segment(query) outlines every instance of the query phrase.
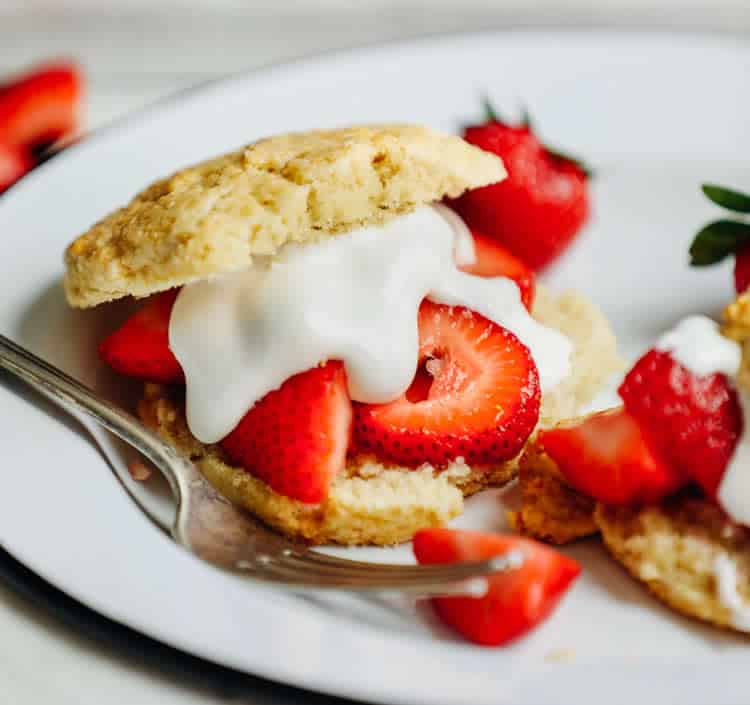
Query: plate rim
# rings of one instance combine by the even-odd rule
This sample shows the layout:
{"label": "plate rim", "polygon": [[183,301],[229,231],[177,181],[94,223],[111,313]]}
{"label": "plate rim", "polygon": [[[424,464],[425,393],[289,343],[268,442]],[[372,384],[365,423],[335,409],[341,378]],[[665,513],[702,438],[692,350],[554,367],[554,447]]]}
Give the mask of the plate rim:
{"label": "plate rim", "polygon": [[604,23],[575,27],[548,25],[523,25],[454,32],[449,30],[433,32],[406,38],[396,38],[308,53],[282,61],[272,61],[250,69],[241,69],[201,81],[158,98],[85,133],[82,139],[68,146],[63,151],[35,167],[0,195],[0,210],[9,193],[15,193],[34,181],[52,165],[70,158],[83,148],[89,148],[92,144],[155,114],[176,106],[214,88],[251,79],[257,76],[282,72],[329,61],[349,58],[355,55],[410,48],[448,41],[479,39],[493,36],[528,37],[564,37],[569,40],[574,37],[589,39],[596,35],[605,35],[616,40],[629,40],[637,38],[662,41],[699,42],[705,45],[712,44],[714,48],[728,48],[733,45],[735,49],[750,50],[750,39],[741,30],[733,31],[689,28],[668,28],[650,25],[618,27]]}

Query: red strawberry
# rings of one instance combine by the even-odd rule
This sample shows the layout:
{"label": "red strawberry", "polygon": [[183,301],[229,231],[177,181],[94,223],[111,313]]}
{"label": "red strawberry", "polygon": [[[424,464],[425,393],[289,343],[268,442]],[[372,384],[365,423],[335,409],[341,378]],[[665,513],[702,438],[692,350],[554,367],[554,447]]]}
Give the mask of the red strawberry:
{"label": "red strawberry", "polygon": [[461,266],[461,271],[483,277],[494,277],[503,276],[513,279],[519,286],[522,301],[525,307],[530,311],[533,303],[535,282],[534,275],[524,263],[513,255],[497,241],[473,230],[473,235],[476,258],[475,264]]}
{"label": "red strawberry", "polygon": [[83,90],[83,79],[77,68],[68,61],[43,66],[11,83],[0,87],[0,139],[10,144],[30,148],[51,144],[75,132],[78,126],[78,116]]}
{"label": "red strawberry", "polygon": [[29,152],[24,148],[0,141],[0,194],[34,167],[34,162]]}
{"label": "red strawberry", "polygon": [[736,393],[724,375],[719,373],[698,377],[674,359],[669,352],[651,350],[640,359],[628,374],[618,390],[627,410],[637,421],[647,436],[652,447],[671,465],[699,483],[710,497],[714,495],[726,467],[732,455],[743,426],[743,419]]}
{"label": "red strawberry", "polygon": [[414,554],[420,564],[431,564],[483,560],[517,550],[523,553],[523,562],[518,568],[488,577],[489,591],[482,597],[440,597],[431,600],[434,610],[441,619],[471,641],[481,645],[494,646],[508,643],[530,631],[549,615],[580,572],[580,564],[550,548],[531,540],[518,537],[443,528],[418,530],[413,539]]}
{"label": "red strawberry", "polygon": [[583,494],[605,503],[626,505],[655,502],[672,493],[683,484],[682,476],[651,451],[635,419],[622,408],[593,414],[583,419],[538,432],[537,442],[554,461],[568,484]]}
{"label": "red strawberry", "polygon": [[351,435],[352,413],[343,363],[335,361],[294,376],[286,381],[281,387],[265,396],[247,413],[232,432],[221,441],[221,445],[232,461],[239,464],[282,495],[307,503],[320,503],[326,499],[330,482],[344,467]]}
{"label": "red strawberry", "polygon": [[547,149],[536,137],[528,121],[518,126],[511,126],[501,121],[492,111],[488,111],[488,120],[483,124],[466,128],[464,140],[503,158],[509,176],[500,183],[469,191],[455,202],[454,206],[470,227],[494,238],[535,271],[542,269],[560,255],[579,231],[589,214],[588,178],[586,170],[575,160]]}
{"label": "red strawberry", "polygon": [[100,357],[115,370],[123,374],[150,381],[166,383],[182,382],[183,378],[181,367],[169,347],[168,332],[170,315],[178,290],[174,289],[151,297],[143,307],[133,315],[118,329],[101,342],[99,348]]}
{"label": "red strawberry", "polygon": [[391,403],[382,405],[355,404],[355,442],[358,449],[371,452],[383,460],[415,467],[426,462],[442,467],[461,456],[471,464],[493,464],[512,458],[519,452],[538,420],[540,400],[539,382],[536,367],[527,349],[512,333],[468,309],[447,307],[424,301],[419,311],[420,368],[412,385],[403,397]]}
{"label": "red strawberry", "polygon": [[735,256],[734,275],[735,289],[738,294],[745,292],[750,286],[750,245],[746,244],[736,252]]}

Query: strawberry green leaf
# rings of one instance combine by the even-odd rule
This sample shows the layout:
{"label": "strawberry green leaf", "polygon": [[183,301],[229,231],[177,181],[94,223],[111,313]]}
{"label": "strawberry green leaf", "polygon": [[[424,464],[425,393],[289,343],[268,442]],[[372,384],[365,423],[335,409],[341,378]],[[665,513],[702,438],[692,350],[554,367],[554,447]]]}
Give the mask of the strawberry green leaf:
{"label": "strawberry green leaf", "polygon": [[482,98],[482,103],[484,114],[484,118],[485,122],[494,122],[502,124],[506,124],[493,105],[488,96],[484,95]]}
{"label": "strawberry green leaf", "polygon": [[737,212],[744,213],[750,213],[750,195],[728,188],[713,184],[704,183],[701,188],[704,194],[714,203],[726,209]]}
{"label": "strawberry green leaf", "polygon": [[[587,179],[591,179],[595,176],[595,172],[591,169],[581,160],[568,154],[556,149],[552,149],[545,145],[544,148],[549,157],[553,159],[573,164],[578,169],[582,172]],[[500,115],[495,108],[487,95],[483,95],[481,100],[484,112],[484,122],[494,122],[504,125],[510,125]],[[526,106],[523,106],[521,113],[521,120],[520,125],[533,133],[534,127],[533,120]]]}
{"label": "strawberry green leaf", "polygon": [[711,223],[703,228],[695,237],[690,248],[691,266],[708,266],[719,262],[728,256],[733,254],[741,247],[750,241],[750,224],[728,220],[720,220]]}
{"label": "strawberry green leaf", "polygon": [[521,113],[521,125],[530,131],[533,131],[533,121],[529,112],[527,106],[523,106]]}
{"label": "strawberry green leaf", "polygon": [[559,150],[550,148],[545,145],[545,149],[549,157],[558,160],[568,162],[573,164],[584,174],[587,179],[592,179],[595,175],[595,171],[590,168],[581,160]]}

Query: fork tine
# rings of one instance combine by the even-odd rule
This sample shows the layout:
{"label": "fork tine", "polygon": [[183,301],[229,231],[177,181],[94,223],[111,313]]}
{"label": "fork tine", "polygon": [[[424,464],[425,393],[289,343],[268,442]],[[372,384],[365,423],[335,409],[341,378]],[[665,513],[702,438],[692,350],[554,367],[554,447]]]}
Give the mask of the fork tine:
{"label": "fork tine", "polygon": [[[484,562],[445,564],[438,566],[403,566],[403,571],[380,572],[375,563],[369,572],[348,571],[341,567],[332,570],[330,566],[323,567],[303,559],[276,558],[265,563],[257,576],[263,579],[262,571],[268,571],[268,579],[283,579],[287,584],[311,587],[357,590],[405,590],[411,592],[421,592],[446,594],[447,586],[453,586],[451,592],[476,593],[478,584],[483,593],[487,583],[482,579],[483,575],[515,569],[522,563],[523,557],[519,551],[512,551]],[[439,569],[425,571],[424,568]]]}
{"label": "fork tine", "polygon": [[394,582],[390,580],[378,581],[356,581],[328,576],[324,577],[317,576],[312,580],[293,574],[273,573],[255,576],[276,586],[285,587],[292,591],[302,591],[306,593],[312,591],[343,590],[356,593],[379,593],[383,594],[392,592],[402,594],[406,593],[421,597],[458,595],[480,597],[487,593],[487,578],[478,577],[439,581],[427,579],[407,582]]}
{"label": "fork tine", "polygon": [[496,559],[448,564],[433,564],[425,565],[377,563],[357,561],[352,561],[311,551],[307,551],[302,554],[287,554],[281,560],[287,561],[291,564],[299,565],[301,561],[306,564],[314,563],[324,570],[339,575],[362,575],[371,576],[375,574],[384,578],[392,576],[410,575],[440,579],[444,576],[451,576],[455,579],[457,573],[464,577],[470,577],[505,570],[505,560],[508,556],[500,556],[501,561],[498,565]]}
{"label": "fork tine", "polygon": [[305,560],[310,560],[320,564],[333,567],[338,566],[345,566],[349,568],[359,568],[365,570],[371,570],[375,565],[379,570],[386,571],[399,571],[412,564],[384,563],[375,563],[339,557],[312,550],[305,550],[300,556],[304,556]]}

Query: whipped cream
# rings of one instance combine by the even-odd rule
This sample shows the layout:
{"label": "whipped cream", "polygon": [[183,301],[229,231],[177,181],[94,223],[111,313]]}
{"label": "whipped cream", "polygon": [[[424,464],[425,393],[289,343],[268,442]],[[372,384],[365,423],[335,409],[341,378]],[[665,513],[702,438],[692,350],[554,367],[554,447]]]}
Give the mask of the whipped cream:
{"label": "whipped cream", "polygon": [[743,416],[743,430],[717,490],[717,499],[720,505],[733,520],[745,526],[750,526],[750,434],[748,434],[748,421],[750,421],[750,397],[743,389],[737,388],[739,400]]}
{"label": "whipped cream", "polygon": [[677,326],[660,337],[654,347],[658,350],[671,353],[672,357],[698,377],[720,372],[734,379],[739,369],[741,360],[741,351],[739,345],[721,334],[716,322],[706,316],[697,315],[684,318]]}
{"label": "whipped cream", "polygon": [[329,359],[341,359],[346,367],[350,394],[355,401],[384,404],[401,396],[412,382],[418,365],[418,308],[425,297],[436,303],[467,307],[513,332],[529,349],[538,368],[542,390],[550,390],[569,374],[572,345],[562,334],[535,321],[522,305],[517,284],[506,277],[486,279],[460,272],[455,262],[472,262],[474,255],[472,237],[460,218],[442,206],[426,206],[377,227],[367,227],[312,245],[287,244],[276,258],[259,261],[246,270],[185,285],[176,299],[169,325],[169,343],[185,374],[187,419],[192,434],[204,443],[216,442],[228,434],[255,403],[290,377]]}
{"label": "whipped cream", "polygon": [[744,602],[737,588],[737,569],[735,563],[728,554],[720,554],[714,559],[713,570],[716,581],[717,591],[720,602],[730,613],[730,619],[733,626],[744,631],[750,631],[750,605]]}

